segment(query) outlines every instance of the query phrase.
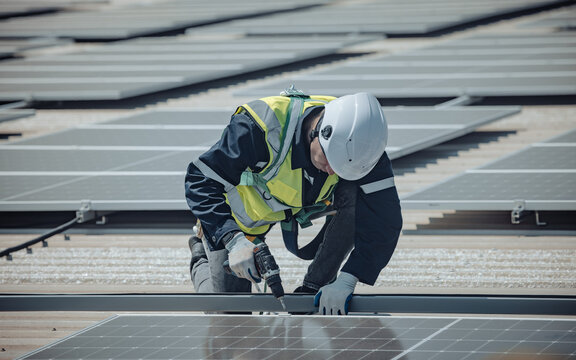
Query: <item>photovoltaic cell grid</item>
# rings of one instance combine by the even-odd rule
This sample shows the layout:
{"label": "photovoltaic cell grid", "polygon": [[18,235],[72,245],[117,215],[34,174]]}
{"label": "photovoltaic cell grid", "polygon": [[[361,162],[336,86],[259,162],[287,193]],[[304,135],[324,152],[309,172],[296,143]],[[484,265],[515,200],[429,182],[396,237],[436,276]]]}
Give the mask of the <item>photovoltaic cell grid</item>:
{"label": "photovoltaic cell grid", "polygon": [[[349,93],[364,91],[369,92],[380,98],[434,98],[457,97],[465,95],[480,97],[576,95],[576,38],[571,32],[546,33],[482,35],[456,40],[417,50],[344,63],[319,71],[313,71],[284,80],[309,93],[329,93],[339,96]],[[251,96],[260,96],[279,86],[279,81],[271,81],[264,85],[250,87],[237,91],[236,95]]]}
{"label": "photovoltaic cell grid", "polygon": [[0,100],[16,100],[25,99],[41,101],[116,100],[223,78],[331,54],[347,46],[372,39],[366,36],[334,36],[320,40],[298,37],[288,37],[281,39],[236,38],[200,39],[184,37],[146,38],[99,46],[83,52],[0,61]]}
{"label": "photovoltaic cell grid", "polygon": [[508,359],[556,359],[576,359],[576,321],[572,319],[531,319],[444,317],[373,317],[266,316],[173,315],[119,315],[25,356],[20,359],[237,359],[336,359],[423,360],[465,360]]}
{"label": "photovoltaic cell grid", "polygon": [[529,147],[481,167],[477,168],[408,195],[402,199],[404,209],[420,209],[425,208],[463,210],[512,210],[520,205],[526,210],[539,211],[567,211],[576,210],[576,129],[547,141],[533,144]]}
{"label": "photovoltaic cell grid", "polygon": [[[189,163],[216,142],[234,109],[165,109],[141,114],[104,123],[82,126],[69,130],[16,142],[0,146],[0,211],[74,211],[79,209],[83,200],[90,200],[93,210],[109,211],[156,210],[188,210],[184,198],[184,174]],[[388,150],[390,157],[394,159],[470,132],[479,126],[517,112],[518,107],[487,107],[435,109],[430,107],[409,108],[383,108],[389,123],[389,135]]]}
{"label": "photovoltaic cell grid", "polygon": [[342,2],[315,8],[252,19],[238,20],[229,23],[216,25],[190,31],[236,33],[251,35],[285,35],[308,34],[377,33],[392,35],[422,35],[487,18],[557,3],[560,1],[518,0],[509,1],[485,0],[464,3],[457,0],[446,0],[430,2],[415,0],[410,1],[394,0],[385,2],[373,0],[358,2]]}
{"label": "photovoltaic cell grid", "polygon": [[[322,3],[322,0],[315,1],[301,0],[286,2],[275,2],[263,0],[252,0],[240,2],[228,0],[200,1],[174,0],[157,2],[142,2],[125,6],[111,6],[92,11],[61,12],[27,18],[19,18],[9,19],[0,23],[0,34],[6,38],[40,37],[45,36],[71,38],[81,40],[118,40],[132,37],[149,35],[222,21],[234,19],[245,16],[260,15],[275,11],[289,10],[311,5]],[[107,26],[102,26],[104,21]]]}

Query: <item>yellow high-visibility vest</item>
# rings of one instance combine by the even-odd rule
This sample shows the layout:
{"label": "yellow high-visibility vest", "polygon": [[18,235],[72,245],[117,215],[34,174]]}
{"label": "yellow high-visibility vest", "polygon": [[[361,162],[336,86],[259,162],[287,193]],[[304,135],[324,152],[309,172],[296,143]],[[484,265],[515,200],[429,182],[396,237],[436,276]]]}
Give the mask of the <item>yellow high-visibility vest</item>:
{"label": "yellow high-visibility vest", "polygon": [[[243,172],[240,183],[236,186],[229,183],[216,174],[213,170],[199,160],[195,161],[195,165],[207,176],[223,184],[227,201],[231,208],[233,216],[242,231],[251,235],[258,235],[266,233],[272,224],[286,219],[290,215],[294,215],[298,221],[298,213],[303,214],[307,209],[302,202],[302,193],[304,177],[301,169],[292,169],[292,142],[300,118],[309,107],[323,105],[336,98],[329,96],[272,96],[250,102],[239,107],[235,113],[247,112],[264,132],[269,154],[269,161],[260,172],[255,172],[249,169]],[[339,179],[337,175],[329,175],[324,183],[314,205],[326,204],[330,202],[336,185]]]}

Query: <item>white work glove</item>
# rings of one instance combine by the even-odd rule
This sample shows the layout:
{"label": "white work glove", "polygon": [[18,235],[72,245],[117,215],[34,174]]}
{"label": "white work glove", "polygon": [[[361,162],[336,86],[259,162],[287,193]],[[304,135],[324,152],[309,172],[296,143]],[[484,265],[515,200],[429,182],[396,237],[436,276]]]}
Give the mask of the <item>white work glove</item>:
{"label": "white work glove", "polygon": [[316,295],[314,301],[314,305],[319,307],[319,313],[323,315],[344,315],[348,314],[349,303],[358,280],[355,276],[345,272],[341,272],[337,279],[333,283],[323,286]]}
{"label": "white work glove", "polygon": [[255,245],[245,237],[242,232],[238,232],[225,246],[229,253],[228,256],[229,264],[230,268],[237,277],[247,279],[253,282],[259,283],[261,280],[255,265],[254,258],[254,251]]}

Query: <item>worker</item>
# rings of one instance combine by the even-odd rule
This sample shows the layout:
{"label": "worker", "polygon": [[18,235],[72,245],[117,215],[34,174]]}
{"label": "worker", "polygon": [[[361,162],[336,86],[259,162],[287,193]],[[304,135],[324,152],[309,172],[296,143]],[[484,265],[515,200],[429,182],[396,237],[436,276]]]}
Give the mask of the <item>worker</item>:
{"label": "worker", "polygon": [[[265,241],[265,235],[274,224],[280,223],[284,243],[287,249],[300,258],[311,261],[302,283],[294,292],[316,294],[314,299],[320,314],[347,314],[349,303],[358,281],[373,286],[380,272],[388,263],[395,249],[402,225],[401,211],[390,160],[385,151],[388,133],[386,121],[379,103],[373,95],[360,93],[339,97],[306,95],[292,86],[277,96],[262,98],[238,107],[217,143],[189,164],[185,181],[185,192],[188,205],[198,221],[197,235],[190,238],[192,282],[197,293],[250,292],[252,283],[260,280],[253,258],[254,238]],[[311,219],[325,214],[327,219],[315,239],[301,249],[298,245],[298,227],[311,226]],[[223,264],[227,259],[235,277],[223,271]]]}

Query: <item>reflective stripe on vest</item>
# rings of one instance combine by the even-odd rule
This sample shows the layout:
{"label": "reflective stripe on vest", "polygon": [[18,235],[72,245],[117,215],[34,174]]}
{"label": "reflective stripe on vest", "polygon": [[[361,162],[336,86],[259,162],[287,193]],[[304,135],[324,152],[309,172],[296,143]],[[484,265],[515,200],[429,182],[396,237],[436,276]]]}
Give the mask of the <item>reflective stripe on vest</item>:
{"label": "reflective stripe on vest", "polygon": [[[234,218],[244,226],[253,228],[271,224],[277,221],[268,221],[264,220],[256,221],[250,217],[247,213],[240,195],[236,187],[222,178],[207,165],[203,163],[199,158],[192,162],[205,176],[214,180],[222,184],[224,187],[226,193],[226,197],[229,204],[233,211]],[[282,204],[269,195],[269,199],[264,199],[263,195],[263,199],[270,208],[274,211],[283,211],[289,209],[290,207]]]}
{"label": "reflective stripe on vest", "polygon": [[304,100],[299,97],[296,98],[291,98],[290,110],[287,129],[285,129],[284,141],[281,147],[280,153],[275,156],[274,162],[266,171],[263,175],[264,180],[268,181],[278,174],[278,170],[284,161],[289,150],[298,124],[298,119],[302,111],[304,104]]}

